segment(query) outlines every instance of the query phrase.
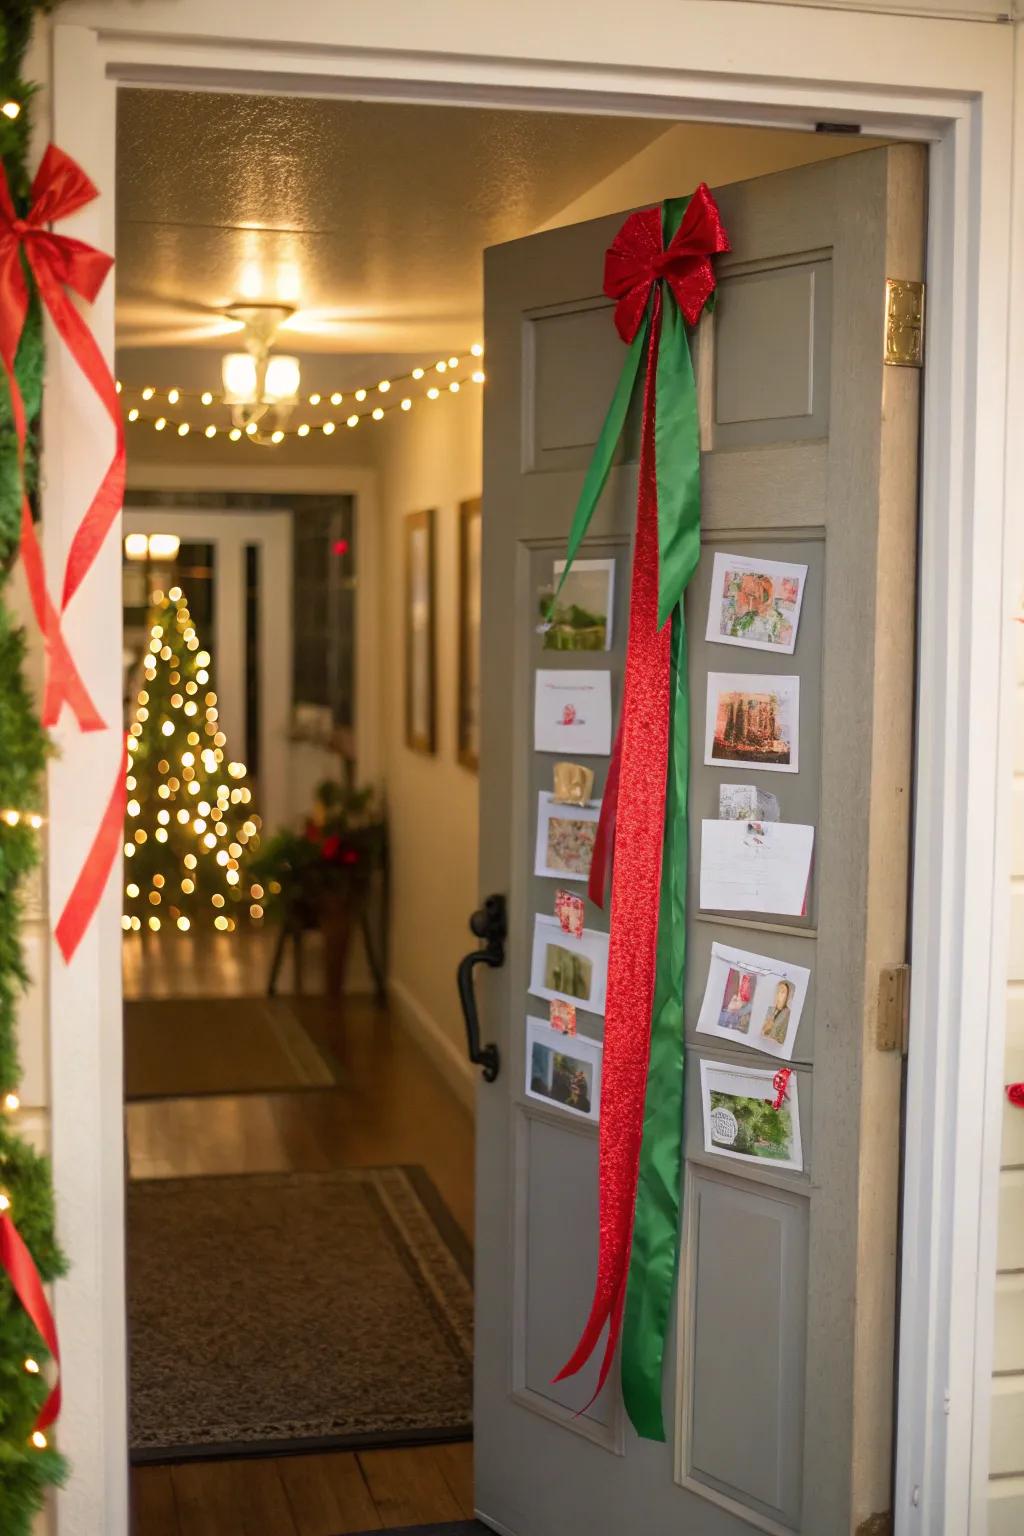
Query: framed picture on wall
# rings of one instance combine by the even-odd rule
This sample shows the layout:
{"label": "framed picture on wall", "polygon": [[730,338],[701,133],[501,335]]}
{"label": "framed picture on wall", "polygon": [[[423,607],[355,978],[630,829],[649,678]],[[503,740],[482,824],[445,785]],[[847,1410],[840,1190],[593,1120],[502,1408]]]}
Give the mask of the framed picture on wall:
{"label": "framed picture on wall", "polygon": [[457,757],[460,764],[474,772],[479,768],[480,714],[480,623],[481,601],[481,501],[478,497],[459,504],[459,553],[458,670]]}
{"label": "framed picture on wall", "polygon": [[436,697],[434,623],[434,514],[433,509],[407,515],[405,519],[405,697],[406,743],[413,750],[433,754],[436,749]]}

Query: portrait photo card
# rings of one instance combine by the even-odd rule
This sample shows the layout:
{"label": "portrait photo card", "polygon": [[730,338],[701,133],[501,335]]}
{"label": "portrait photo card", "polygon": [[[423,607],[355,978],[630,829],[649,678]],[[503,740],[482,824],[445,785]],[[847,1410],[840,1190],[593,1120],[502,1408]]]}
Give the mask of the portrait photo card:
{"label": "portrait photo card", "polygon": [[704,1144],[705,1152],[742,1161],[770,1163],[775,1168],[802,1172],[803,1164],[796,1072],[789,1076],[779,1109],[773,1108],[778,1097],[773,1070],[747,1068],[701,1059],[700,1068]]}
{"label": "portrait photo card", "polygon": [[808,569],[806,565],[717,552],[714,560],[706,641],[764,651],[792,654],[794,650]]}
{"label": "portrait photo card", "polygon": [[525,1064],[525,1092],[528,1097],[580,1118],[597,1121],[600,1109],[602,1042],[577,1034],[567,1035],[541,1018],[527,1016]]}
{"label": "portrait photo card", "polygon": [[534,747],[537,752],[552,752],[571,758],[579,756],[605,756],[610,753],[612,720],[610,672],[605,670],[539,669],[535,678]]}
{"label": "portrait photo card", "polygon": [[563,880],[586,880],[589,875],[600,812],[600,802],[593,802],[587,806],[559,804],[551,793],[540,791],[538,799],[538,814],[535,859],[535,875]]}
{"label": "portrait photo card", "polygon": [[721,673],[710,672],[707,683],[705,746],[705,765],[796,773],[799,765],[799,676]]}
{"label": "portrait photo card", "polygon": [[536,914],[531,963],[530,993],[549,1001],[560,1000],[574,1004],[578,1009],[604,1016],[609,937],[606,932],[585,928],[579,938],[565,931],[556,917]]}
{"label": "portrait photo card", "polygon": [[786,1060],[791,1059],[810,978],[809,968],[713,943],[706,988],[696,1028],[699,1033],[716,1036]]}

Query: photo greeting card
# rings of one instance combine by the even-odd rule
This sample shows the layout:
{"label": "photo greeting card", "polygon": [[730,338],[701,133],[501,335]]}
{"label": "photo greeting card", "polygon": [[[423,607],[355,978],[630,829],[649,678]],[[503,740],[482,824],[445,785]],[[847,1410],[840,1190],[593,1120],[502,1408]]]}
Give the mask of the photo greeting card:
{"label": "photo greeting card", "polygon": [[540,593],[541,629],[544,649],[556,651],[606,651],[611,650],[615,560],[611,559],[579,559],[575,561],[559,592],[558,589],[567,561],[561,559],[554,562],[553,587]]}
{"label": "photo greeting card", "polygon": [[[744,1068],[725,1063],[701,1060],[700,1067],[702,1108],[705,1152],[748,1162],[766,1162],[776,1168],[802,1171],[803,1163],[799,1113],[797,1074],[774,1073],[770,1070]],[[781,1078],[781,1090],[775,1081]]]}
{"label": "photo greeting card", "polygon": [[545,877],[586,880],[589,875],[600,812],[600,802],[593,802],[587,806],[571,806],[558,803],[551,793],[541,791],[539,795],[535,863],[535,875]]}
{"label": "photo greeting card", "polygon": [[578,1117],[595,1121],[599,1119],[601,1084],[602,1043],[581,1035],[566,1035],[542,1019],[527,1016],[525,1064],[525,1092],[527,1096]]}
{"label": "photo greeting card", "polygon": [[538,669],[535,682],[534,747],[537,752],[552,752],[567,756],[606,755],[610,754],[612,718],[610,672],[601,670],[568,670]]}
{"label": "photo greeting card", "polygon": [[708,674],[704,764],[791,773],[798,772],[799,744],[799,676],[717,673]]}
{"label": "photo greeting card", "polygon": [[701,1033],[716,1036],[786,1060],[791,1060],[810,978],[809,968],[713,943],[706,988],[696,1028]]}
{"label": "photo greeting card", "polygon": [[604,1015],[609,937],[607,933],[585,928],[578,938],[564,930],[557,918],[539,914],[535,918],[529,992],[548,1001],[562,999],[581,1010]]}
{"label": "photo greeting card", "polygon": [[739,556],[721,552],[715,553],[706,639],[710,642],[788,654],[794,651],[808,569],[806,565]]}

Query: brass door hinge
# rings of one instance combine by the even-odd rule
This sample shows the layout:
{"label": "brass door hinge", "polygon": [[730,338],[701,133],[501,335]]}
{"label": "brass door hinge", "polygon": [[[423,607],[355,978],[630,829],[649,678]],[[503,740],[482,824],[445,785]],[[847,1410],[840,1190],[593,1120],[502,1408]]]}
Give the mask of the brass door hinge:
{"label": "brass door hinge", "polygon": [[884,969],[880,973],[876,1035],[876,1046],[881,1051],[892,1052],[899,1051],[905,1058],[908,1048],[910,981],[910,967],[907,963]]}
{"label": "brass door hinge", "polygon": [[888,278],[886,282],[884,352],[884,364],[892,366],[922,367],[923,359],[925,286],[923,282]]}

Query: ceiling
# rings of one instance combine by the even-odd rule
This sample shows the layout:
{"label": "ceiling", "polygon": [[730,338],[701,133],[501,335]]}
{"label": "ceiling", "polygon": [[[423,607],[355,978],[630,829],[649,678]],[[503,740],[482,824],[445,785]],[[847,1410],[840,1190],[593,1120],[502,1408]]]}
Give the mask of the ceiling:
{"label": "ceiling", "polygon": [[267,96],[129,89],[119,92],[117,206],[117,317],[121,370],[151,358],[150,348],[224,348],[223,306],[245,298],[288,302],[297,308],[278,344],[306,353],[351,354],[351,367],[367,360],[467,347],[481,330],[483,248],[530,233],[665,131],[665,121]]}

